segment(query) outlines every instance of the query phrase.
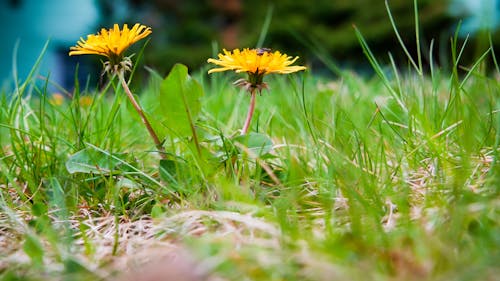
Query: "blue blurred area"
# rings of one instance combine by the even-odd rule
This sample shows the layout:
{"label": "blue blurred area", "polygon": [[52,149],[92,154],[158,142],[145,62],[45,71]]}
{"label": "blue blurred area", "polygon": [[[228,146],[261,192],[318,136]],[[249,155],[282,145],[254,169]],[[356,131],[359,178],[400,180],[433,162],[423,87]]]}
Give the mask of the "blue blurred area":
{"label": "blue blurred area", "polygon": [[[17,76],[21,82],[26,78],[47,41],[51,40],[39,69],[38,78],[44,83],[43,78],[50,74],[50,80],[67,87],[68,71],[73,77],[74,69],[69,67],[72,61],[68,56],[68,48],[76,42],[82,35],[94,32],[100,16],[96,0],[49,0],[45,1],[33,0],[2,0],[0,4],[0,19],[1,23],[0,37],[2,41],[0,48],[0,79],[2,90],[13,89],[13,63],[15,59],[17,66]],[[14,49],[18,41],[17,57],[14,57]]]}
{"label": "blue blurred area", "polygon": [[449,11],[450,14],[458,19],[462,19],[462,23],[459,34],[463,37],[469,35],[473,35],[481,31],[496,31],[500,26],[500,0],[452,0],[450,4]]}

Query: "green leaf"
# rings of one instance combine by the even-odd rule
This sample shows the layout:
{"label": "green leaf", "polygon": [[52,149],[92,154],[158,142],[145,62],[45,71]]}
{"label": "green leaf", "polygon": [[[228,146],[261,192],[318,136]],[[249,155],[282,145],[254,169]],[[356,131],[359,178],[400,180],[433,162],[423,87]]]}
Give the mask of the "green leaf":
{"label": "green leaf", "polygon": [[[53,177],[49,179],[49,180],[51,188],[49,195],[49,200],[51,204],[52,207],[62,209],[60,210],[65,210],[66,208],[65,196],[64,191],[57,178]],[[61,218],[64,219],[68,219],[66,218]]]}
{"label": "green leaf", "polygon": [[163,208],[164,205],[159,203],[156,203],[152,208],[151,213],[151,217],[154,218],[160,218],[165,212]]}
{"label": "green leaf", "polygon": [[203,94],[203,90],[200,84],[188,74],[188,68],[181,64],[175,64],[168,76],[161,82],[159,101],[160,104],[159,111],[154,114],[161,116],[161,124],[168,128],[173,137],[183,137],[192,135],[192,129],[197,118],[201,110],[201,106],[200,99]]}
{"label": "green leaf", "polygon": [[[272,150],[273,144],[271,139],[267,135],[258,133],[251,132],[250,134],[236,136],[233,140],[237,147],[242,150],[248,152],[250,157],[261,157],[267,154]],[[242,149],[241,147],[242,146],[246,149]]]}
{"label": "green leaf", "polygon": [[66,196],[63,188],[57,178],[53,177],[49,179],[51,188],[48,193],[49,195],[49,203],[53,212],[53,214],[57,216],[60,221],[69,221],[69,214],[66,203]]}
{"label": "green leaf", "polygon": [[160,162],[159,168],[159,172],[161,179],[167,182],[174,183],[176,182],[177,168],[177,161],[173,160],[165,159],[161,159]]}
{"label": "green leaf", "polygon": [[88,147],[70,156],[66,163],[66,168],[70,174],[79,172],[82,173],[110,174],[118,171],[118,167],[121,163],[119,156],[123,156],[123,154],[112,154],[105,151],[97,150],[91,147]]}
{"label": "green leaf", "polygon": [[30,257],[33,263],[37,266],[41,266],[43,263],[43,259],[44,251],[41,243],[37,238],[29,234],[25,236],[25,239],[23,247],[24,252]]}
{"label": "green leaf", "polygon": [[31,210],[32,208],[32,214],[35,216],[40,216],[44,215],[48,213],[48,206],[44,203],[46,202],[35,201],[32,205]]}
{"label": "green leaf", "polygon": [[184,159],[176,158],[178,159],[164,159],[160,160],[159,171],[160,176],[162,180],[168,183],[170,188],[176,192],[186,193],[190,191],[186,188],[185,181],[188,180],[187,175],[187,171],[188,167]]}

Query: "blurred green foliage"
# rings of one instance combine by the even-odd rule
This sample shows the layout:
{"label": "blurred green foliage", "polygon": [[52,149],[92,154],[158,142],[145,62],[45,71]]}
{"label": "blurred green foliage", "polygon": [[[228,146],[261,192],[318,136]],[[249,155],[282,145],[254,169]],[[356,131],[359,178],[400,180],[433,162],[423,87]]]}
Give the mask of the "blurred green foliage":
{"label": "blurred green foliage", "polygon": [[[269,31],[269,43],[276,45],[281,48],[290,48],[304,50],[308,50],[297,43],[297,37],[306,41],[316,41],[335,57],[354,58],[359,56],[359,44],[354,34],[353,24],[357,26],[363,33],[368,42],[375,45],[384,45],[384,49],[393,49],[392,45],[395,41],[395,36],[388,17],[384,1],[380,0],[366,0],[332,1],[327,0],[305,1],[281,0],[275,5],[273,21]],[[445,31],[450,27],[446,12],[448,0],[418,0],[419,16],[423,34],[437,36],[439,32]],[[403,35],[409,40],[414,40],[415,36],[414,27],[414,11],[413,0],[391,0],[389,3],[391,11],[397,21],[397,25]],[[247,16],[245,25],[247,30],[251,30],[252,23],[250,19],[262,18],[266,9],[247,9],[252,15]],[[251,1],[255,4],[265,8],[266,0]]]}
{"label": "blurred green foliage", "polygon": [[[309,1],[281,0],[270,1],[262,0],[162,1],[133,1],[137,6],[148,5],[150,15],[145,19],[157,19],[159,14],[162,20],[151,20],[155,35],[146,55],[147,63],[164,73],[174,64],[180,61],[191,67],[198,67],[205,64],[206,59],[223,48],[254,47],[262,32],[267,12],[272,8],[272,20],[266,35],[265,46],[311,59],[321,49],[332,57],[343,62],[365,62],[358,42],[354,34],[353,24],[357,26],[368,41],[375,53],[380,52],[385,53],[390,50],[396,51],[396,59],[401,50],[394,34],[384,2],[380,0],[342,0],[338,1],[324,0]],[[452,22],[447,13],[449,0],[418,0],[420,26],[424,43],[429,43],[432,38],[448,37],[453,33]],[[389,5],[403,39],[411,47],[415,38],[414,6],[412,0],[390,0]],[[448,44],[447,38],[444,42]]]}

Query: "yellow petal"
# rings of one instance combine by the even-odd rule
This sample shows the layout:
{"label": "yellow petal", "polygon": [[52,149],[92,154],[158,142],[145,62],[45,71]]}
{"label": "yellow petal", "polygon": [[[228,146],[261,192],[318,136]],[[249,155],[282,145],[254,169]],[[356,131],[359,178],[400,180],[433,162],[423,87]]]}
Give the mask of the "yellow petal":
{"label": "yellow petal", "polygon": [[263,74],[278,73],[285,74],[304,70],[307,68],[303,66],[289,66],[292,64],[299,58],[297,57],[293,58],[285,54],[281,54],[279,51],[271,52],[254,49],[244,48],[243,50],[237,49],[230,51],[223,49],[223,53],[218,54],[218,59],[209,58],[207,62],[223,67],[211,69],[208,73],[220,72],[230,70],[237,72],[247,72],[255,74]]}
{"label": "yellow petal", "polygon": [[146,37],[152,33],[151,28],[137,23],[130,30],[126,23],[121,30],[119,24],[114,24],[112,29],[108,29],[102,28],[99,33],[88,35],[86,41],[81,37],[76,46],[70,47],[69,55],[95,54],[110,57],[122,57],[124,52],[134,43]]}

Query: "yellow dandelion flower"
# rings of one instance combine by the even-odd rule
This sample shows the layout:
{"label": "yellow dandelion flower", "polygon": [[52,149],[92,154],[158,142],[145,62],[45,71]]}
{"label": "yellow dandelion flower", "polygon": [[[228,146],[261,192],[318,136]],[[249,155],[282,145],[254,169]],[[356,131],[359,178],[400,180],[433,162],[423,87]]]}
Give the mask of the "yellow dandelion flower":
{"label": "yellow dandelion flower", "polygon": [[208,62],[222,67],[210,69],[207,73],[221,72],[229,70],[232,70],[238,73],[245,72],[248,74],[248,80],[240,79],[235,82],[235,85],[241,86],[250,91],[256,89],[260,91],[263,89],[267,88],[267,84],[262,82],[264,75],[273,73],[286,74],[304,70],[307,68],[303,66],[291,66],[299,57],[291,57],[278,51],[273,52],[269,49],[265,48],[253,49],[246,48],[241,51],[238,49],[231,51],[223,50],[224,54],[219,54],[217,59],[210,58],[206,61]]}
{"label": "yellow dandelion flower", "polygon": [[61,93],[53,93],[49,100],[50,105],[51,104],[57,106],[61,106],[64,102],[65,98],[64,97]]}
{"label": "yellow dandelion flower", "polygon": [[254,49],[246,48],[242,50],[236,49],[230,52],[223,48],[223,53],[218,55],[218,59],[210,58],[206,61],[221,67],[213,68],[208,71],[209,74],[217,72],[232,70],[238,73],[244,72],[248,74],[248,79],[238,79],[234,84],[244,88],[249,92],[251,97],[250,104],[246,119],[243,127],[241,131],[242,135],[246,134],[249,128],[255,107],[256,91],[260,92],[267,88],[267,84],[262,81],[265,75],[274,73],[283,74],[287,74],[300,71],[305,70],[306,66],[292,66],[299,57],[292,57],[277,51],[272,52],[270,49],[264,48]]}
{"label": "yellow dandelion flower", "polygon": [[264,74],[276,73],[287,74],[307,69],[303,66],[290,66],[299,58],[297,57],[293,58],[285,54],[283,54],[278,51],[272,52],[268,49],[252,49],[246,48],[241,51],[238,48],[230,52],[224,49],[224,54],[219,54],[218,56],[219,60],[211,58],[206,61],[222,67],[209,70],[208,73],[220,72],[229,70],[233,70],[238,73],[245,72],[259,75]]}
{"label": "yellow dandelion flower", "polygon": [[79,101],[79,105],[83,107],[87,107],[91,105],[92,105],[93,101],[93,98],[89,96],[85,95],[84,96],[80,96]]}
{"label": "yellow dandelion flower", "polygon": [[107,57],[109,60],[107,67],[110,65],[114,67],[121,64],[125,68],[130,68],[131,64],[130,59],[124,59],[123,56],[125,51],[133,44],[153,33],[150,27],[136,23],[130,30],[128,25],[124,24],[121,30],[118,24],[114,24],[114,28],[107,30],[109,29],[102,28],[100,32],[95,35],[94,34],[88,35],[86,41],[81,37],[76,46],[70,47],[69,55],[71,56],[76,55],[95,54]]}
{"label": "yellow dandelion flower", "polygon": [[[76,55],[95,54],[107,57],[109,59],[104,62],[104,71],[117,76],[130,102],[139,115],[142,121],[156,145],[162,159],[166,159],[166,154],[163,145],[144,112],[141,106],[137,101],[131,91],[125,78],[125,71],[129,71],[132,66],[131,56],[124,57],[124,52],[133,44],[151,34],[152,32],[151,28],[141,24],[137,23],[129,30],[128,24],[124,24],[122,30],[117,23],[112,29],[104,29],[103,27],[99,33],[88,35],[86,41],[81,37],[76,46],[70,47],[69,56]],[[92,104],[93,100],[89,97],[81,96],[79,102],[81,106],[87,106]]]}

